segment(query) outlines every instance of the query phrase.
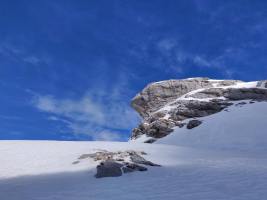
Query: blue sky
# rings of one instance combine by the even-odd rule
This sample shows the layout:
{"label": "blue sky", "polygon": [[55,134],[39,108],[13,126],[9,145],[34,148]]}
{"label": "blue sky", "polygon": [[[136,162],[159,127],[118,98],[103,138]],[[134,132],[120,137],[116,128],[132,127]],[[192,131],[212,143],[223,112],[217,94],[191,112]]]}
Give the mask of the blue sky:
{"label": "blue sky", "polygon": [[47,0],[43,1],[33,0],[0,0],[0,109],[0,139],[45,139],[68,140],[127,140],[133,127],[137,125],[140,119],[129,105],[131,98],[150,82],[168,79],[176,79],[199,76],[221,79],[259,80],[267,77],[267,1],[247,0],[224,1],[214,0],[165,0],[159,1],[153,0],[104,0],[92,0],[88,1],[78,0]]}

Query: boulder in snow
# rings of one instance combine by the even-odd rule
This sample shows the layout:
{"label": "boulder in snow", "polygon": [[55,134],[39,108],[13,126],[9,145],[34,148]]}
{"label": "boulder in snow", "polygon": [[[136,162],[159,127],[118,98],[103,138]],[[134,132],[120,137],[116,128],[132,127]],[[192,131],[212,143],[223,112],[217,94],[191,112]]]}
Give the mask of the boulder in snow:
{"label": "boulder in snow", "polygon": [[190,120],[187,125],[187,129],[191,129],[196,127],[199,126],[202,122],[199,120]]}
{"label": "boulder in snow", "polygon": [[111,177],[117,177],[122,175],[122,170],[120,169],[124,166],[122,164],[111,160],[106,160],[108,161],[102,162],[95,168],[97,168],[97,172],[95,176],[96,178]]}

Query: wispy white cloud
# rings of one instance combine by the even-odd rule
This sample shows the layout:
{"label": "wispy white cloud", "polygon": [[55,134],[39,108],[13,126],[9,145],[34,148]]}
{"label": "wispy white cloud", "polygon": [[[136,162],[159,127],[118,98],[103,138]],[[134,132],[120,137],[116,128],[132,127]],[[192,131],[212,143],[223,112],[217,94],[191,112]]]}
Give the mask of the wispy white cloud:
{"label": "wispy white cloud", "polygon": [[186,65],[189,63],[198,68],[208,69],[211,68],[219,70],[221,74],[222,74],[227,78],[232,78],[236,72],[234,69],[234,66],[228,66],[229,61],[233,61],[241,63],[246,56],[246,51],[240,48],[230,48],[232,47],[227,48],[220,54],[216,56],[208,57],[201,53],[195,53],[189,52],[182,48],[179,44],[178,40],[170,39],[164,39],[159,41],[157,47],[162,54],[162,56],[170,69],[177,73],[182,74],[186,68]]}
{"label": "wispy white cloud", "polygon": [[[177,38],[172,37],[154,38],[153,37],[144,43],[134,49],[131,50],[131,55],[137,58],[135,60],[141,60],[148,63],[151,68],[158,69],[169,74],[173,74],[176,76],[184,76],[194,71],[194,67],[197,71],[205,72],[205,69],[209,74],[213,73],[222,78],[234,78],[242,76],[245,76],[240,69],[240,66],[248,66],[253,64],[253,58],[251,58],[251,48],[256,49],[260,44],[249,41],[235,45],[230,45],[220,46],[218,49],[211,53],[200,48],[192,49],[192,43],[190,47],[185,46],[183,38],[178,35]],[[265,26],[260,26],[255,29],[260,29]]]}
{"label": "wispy white cloud", "polygon": [[41,61],[42,63],[41,59],[35,56],[31,55],[32,56],[27,56],[23,58],[23,62],[24,61],[33,65],[38,65]]}
{"label": "wispy white cloud", "polygon": [[177,44],[177,41],[173,39],[165,39],[167,38],[160,40],[157,45],[159,49],[163,52],[166,51],[164,52],[172,50]]}
{"label": "wispy white cloud", "polygon": [[107,91],[102,88],[97,88],[89,90],[83,97],[76,99],[62,99],[49,95],[35,95],[33,102],[33,105],[39,110],[50,114],[49,120],[60,121],[66,124],[66,125],[75,135],[84,134],[91,136],[95,140],[119,140],[123,136],[119,134],[123,131],[128,132],[137,125],[140,119],[136,112],[124,101],[124,92],[127,90],[126,83],[121,77],[119,83]]}
{"label": "wispy white cloud", "polygon": [[104,130],[95,134],[94,139],[97,141],[119,141],[121,139],[121,135],[118,133],[114,131],[113,132],[108,130]]}
{"label": "wispy white cloud", "polygon": [[159,41],[157,46],[159,50],[164,58],[165,61],[170,68],[176,72],[183,73],[183,69],[185,66],[185,64],[189,62],[192,63],[198,67],[211,67],[214,63],[208,60],[203,56],[197,54],[193,54],[185,50],[180,46],[178,41],[174,39],[166,39],[166,38]]}
{"label": "wispy white cloud", "polygon": [[0,115],[0,119],[7,120],[20,120],[23,118],[16,116],[12,116],[4,115]]}
{"label": "wispy white cloud", "polygon": [[77,100],[64,99],[60,100],[55,98],[51,96],[39,96],[36,100],[36,106],[38,109],[43,111],[52,113],[75,119],[79,121],[87,121],[89,118],[91,122],[102,124],[104,120],[104,117],[102,108],[97,102],[93,102],[89,96],[86,96],[81,99]]}
{"label": "wispy white cloud", "polygon": [[8,57],[21,54],[24,52],[21,49],[16,46],[9,43],[4,42],[0,44],[0,54],[4,56]]}
{"label": "wispy white cloud", "polygon": [[41,56],[31,53],[25,48],[23,48],[17,45],[15,45],[9,42],[2,42],[0,45],[0,55],[1,55],[11,60],[15,60],[21,62],[23,62],[29,64],[33,66],[37,66],[41,63],[49,63],[51,59],[46,56]]}
{"label": "wispy white cloud", "polygon": [[[198,55],[196,55],[192,57],[193,62],[197,65],[200,66],[208,67],[212,67],[213,64],[216,64],[212,62],[214,61],[209,61],[203,57]],[[215,65],[214,67],[216,67]]]}

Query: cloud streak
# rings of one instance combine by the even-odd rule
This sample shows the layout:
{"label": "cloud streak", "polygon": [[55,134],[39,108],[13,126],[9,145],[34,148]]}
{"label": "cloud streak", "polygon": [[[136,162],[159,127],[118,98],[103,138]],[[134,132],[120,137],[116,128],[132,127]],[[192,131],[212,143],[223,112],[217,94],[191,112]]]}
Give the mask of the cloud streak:
{"label": "cloud streak", "polygon": [[23,62],[26,64],[34,66],[38,66],[41,64],[47,64],[50,62],[50,58],[44,56],[38,55],[34,53],[29,52],[25,47],[22,47],[18,45],[13,45],[12,43],[8,42],[2,42],[4,43],[0,44],[0,55],[6,58],[7,59],[14,61]]}
{"label": "cloud streak", "polygon": [[39,96],[36,100],[35,104],[36,106],[39,110],[51,113],[58,115],[60,115],[78,120],[79,121],[86,121],[90,118],[92,122],[102,124],[104,120],[104,117],[102,108],[97,102],[93,102],[89,96],[83,97],[82,99],[76,100],[65,99],[59,100],[55,98],[52,96]]}
{"label": "cloud streak", "polygon": [[[94,140],[123,140],[126,134],[139,122],[139,116],[123,100],[122,89],[123,83],[121,87],[116,87],[109,92],[100,89],[88,92],[82,97],[78,99],[60,99],[50,95],[35,95],[33,102],[33,104],[38,110],[49,114],[49,120],[58,121],[63,122],[72,132],[75,136],[84,135],[88,135]],[[122,132],[127,133],[122,135]]]}
{"label": "cloud streak", "polygon": [[187,51],[179,45],[178,40],[170,39],[164,39],[158,41],[157,48],[161,54],[162,62],[175,72],[180,74],[184,74],[188,65],[198,68],[203,69],[211,69],[219,70],[222,75],[226,78],[233,78],[236,72],[233,66],[228,66],[228,63],[234,64],[235,62],[242,63],[248,57],[247,53],[244,49],[237,47],[230,47],[226,48],[221,53],[217,55],[209,56],[209,57],[204,54],[198,53],[194,53]]}

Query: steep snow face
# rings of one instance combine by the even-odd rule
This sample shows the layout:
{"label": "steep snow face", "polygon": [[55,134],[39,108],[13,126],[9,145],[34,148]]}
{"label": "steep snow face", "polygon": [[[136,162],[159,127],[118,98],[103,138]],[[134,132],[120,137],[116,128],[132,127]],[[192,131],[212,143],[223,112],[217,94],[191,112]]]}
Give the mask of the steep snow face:
{"label": "steep snow face", "polygon": [[[236,80],[214,80],[206,78],[191,78],[189,79],[163,81],[150,84],[132,100],[132,105],[141,116],[143,116],[143,122],[138,127],[133,130],[131,139],[150,143],[166,136],[170,134],[174,134],[173,131],[179,128],[185,129],[185,126],[190,129],[195,127],[195,125],[201,122],[191,121],[196,118],[201,118],[200,121],[205,121],[207,116],[213,115],[222,111],[232,105],[241,100],[245,101],[252,100],[256,102],[267,101],[267,81],[262,81],[244,82]],[[145,135],[150,138],[146,141],[142,135]],[[236,119],[235,126],[239,126],[238,119]],[[191,129],[186,131],[190,133]]]}
{"label": "steep snow face", "polygon": [[267,102],[258,102],[252,103],[249,101],[240,101],[218,113],[201,118],[197,118],[203,122],[198,126],[192,129],[187,129],[185,126],[181,128],[175,128],[174,132],[167,136],[157,141],[156,143],[163,144],[170,144],[189,147],[209,149],[218,149],[242,151],[258,151],[267,152],[267,131],[266,133]]}

